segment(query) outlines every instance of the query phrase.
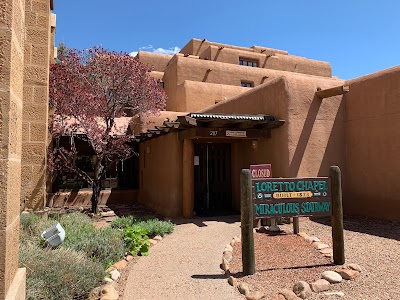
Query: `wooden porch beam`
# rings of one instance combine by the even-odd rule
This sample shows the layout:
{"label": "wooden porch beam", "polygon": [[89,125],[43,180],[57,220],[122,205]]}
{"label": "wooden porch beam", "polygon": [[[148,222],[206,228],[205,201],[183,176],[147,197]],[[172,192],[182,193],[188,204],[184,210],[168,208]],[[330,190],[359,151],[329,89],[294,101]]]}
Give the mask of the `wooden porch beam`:
{"label": "wooden porch beam", "polygon": [[342,95],[345,93],[349,91],[349,86],[338,86],[331,88],[322,90],[321,88],[317,88],[317,90],[315,93],[316,96],[322,99],[325,98],[331,97],[333,96]]}

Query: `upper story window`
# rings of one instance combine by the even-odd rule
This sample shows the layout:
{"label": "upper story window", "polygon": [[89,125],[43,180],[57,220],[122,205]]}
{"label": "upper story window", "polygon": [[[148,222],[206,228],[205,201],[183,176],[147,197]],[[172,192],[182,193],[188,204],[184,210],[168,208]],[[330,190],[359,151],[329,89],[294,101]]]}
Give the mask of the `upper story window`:
{"label": "upper story window", "polygon": [[251,59],[247,58],[244,58],[240,57],[239,60],[239,65],[241,65],[253,67],[258,67],[258,61],[256,60]]}
{"label": "upper story window", "polygon": [[242,87],[253,87],[253,83],[251,82],[242,81],[241,84]]}

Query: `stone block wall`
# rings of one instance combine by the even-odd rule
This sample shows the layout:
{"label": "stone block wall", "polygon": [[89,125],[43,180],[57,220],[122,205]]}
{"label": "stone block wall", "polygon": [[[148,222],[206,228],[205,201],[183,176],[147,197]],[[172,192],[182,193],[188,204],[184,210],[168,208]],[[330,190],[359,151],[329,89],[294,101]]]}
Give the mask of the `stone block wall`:
{"label": "stone block wall", "polygon": [[54,57],[54,47],[55,15],[51,14],[50,0],[26,0],[25,6],[26,14],[26,34],[24,64],[24,95],[23,117],[22,166],[21,201],[22,206],[26,208],[39,209],[45,207],[46,195],[46,157],[48,142],[48,93],[49,63]]}
{"label": "stone block wall", "polygon": [[[22,128],[23,84],[24,42],[25,38],[23,29],[25,25],[24,6],[24,0],[6,0],[0,2],[0,128],[0,299],[11,299],[7,296],[11,286],[16,285],[15,280],[18,268],[19,226],[20,191],[21,177],[21,150]],[[24,282],[20,288],[25,289]]]}

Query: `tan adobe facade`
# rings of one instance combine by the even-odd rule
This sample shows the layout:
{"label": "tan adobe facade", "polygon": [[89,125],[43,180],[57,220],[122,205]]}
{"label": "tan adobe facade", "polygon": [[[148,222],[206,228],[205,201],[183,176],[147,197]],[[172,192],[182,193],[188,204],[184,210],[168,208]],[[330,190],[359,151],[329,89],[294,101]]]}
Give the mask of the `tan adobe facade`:
{"label": "tan adobe facade", "polygon": [[46,182],[46,151],[48,143],[47,129],[48,117],[48,81],[49,63],[54,57],[54,43],[55,15],[51,14],[52,1],[46,0],[6,0],[0,2],[0,61],[1,137],[0,170],[1,168],[0,203],[0,299],[25,299],[25,269],[18,269],[19,225],[20,203],[30,207],[43,207],[45,202]]}
{"label": "tan adobe facade", "polygon": [[[397,157],[400,141],[394,134],[400,127],[400,66],[367,76],[348,81],[333,78],[330,63],[290,55],[285,51],[257,46],[246,48],[211,42],[204,40],[193,39],[178,53],[173,56],[139,51],[137,58],[154,69],[151,75],[162,80],[168,98],[166,111],[157,116],[143,118],[143,124],[135,128],[140,145],[139,190],[139,199],[163,215],[174,217],[179,216],[190,217],[206,209],[213,214],[213,204],[215,210],[239,211],[239,173],[242,168],[248,168],[250,164],[271,163],[273,177],[304,177],[327,176],[331,165],[338,165],[342,171],[345,212],[400,221],[400,203],[397,199],[400,189],[396,179],[400,174],[400,161]],[[217,114],[271,115],[285,121],[283,126],[269,130],[269,136],[253,138],[223,137],[207,137],[187,133],[191,129],[171,130],[167,133],[165,127],[179,116],[184,116],[195,112]],[[334,87],[332,97],[322,98],[321,94]],[[216,176],[213,172],[229,172],[229,177],[222,180],[222,175]],[[202,156],[211,154],[213,162],[206,163]],[[233,129],[246,128],[244,124],[237,123]],[[220,123],[220,129],[229,129],[229,125]],[[230,200],[220,200],[222,192]],[[198,176],[207,178],[206,185]],[[227,186],[223,192],[218,187]],[[226,201],[219,207],[218,201]],[[206,127],[212,127],[211,120]]]}

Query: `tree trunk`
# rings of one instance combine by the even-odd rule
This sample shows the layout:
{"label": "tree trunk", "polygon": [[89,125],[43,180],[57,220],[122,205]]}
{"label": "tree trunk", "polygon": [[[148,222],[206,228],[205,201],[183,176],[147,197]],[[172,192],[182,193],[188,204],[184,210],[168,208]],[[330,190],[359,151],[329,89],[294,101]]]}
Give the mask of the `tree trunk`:
{"label": "tree trunk", "polygon": [[101,188],[101,180],[94,180],[92,186],[92,195],[91,199],[92,209],[92,213],[97,214],[98,212],[98,204],[100,196]]}

